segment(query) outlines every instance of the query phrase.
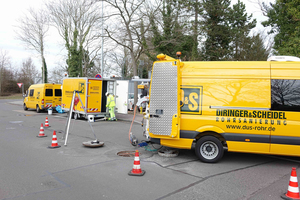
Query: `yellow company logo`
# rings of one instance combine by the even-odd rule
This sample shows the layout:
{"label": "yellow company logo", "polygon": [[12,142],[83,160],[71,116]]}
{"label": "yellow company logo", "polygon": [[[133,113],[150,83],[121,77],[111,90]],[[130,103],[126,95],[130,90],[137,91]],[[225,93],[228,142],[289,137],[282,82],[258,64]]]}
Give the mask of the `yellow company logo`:
{"label": "yellow company logo", "polygon": [[83,82],[79,82],[78,88],[78,92],[82,94],[84,94],[85,88],[85,83]]}
{"label": "yellow company logo", "polygon": [[181,89],[181,113],[200,114],[201,116],[202,112],[202,90],[203,92],[202,86],[182,86]]}

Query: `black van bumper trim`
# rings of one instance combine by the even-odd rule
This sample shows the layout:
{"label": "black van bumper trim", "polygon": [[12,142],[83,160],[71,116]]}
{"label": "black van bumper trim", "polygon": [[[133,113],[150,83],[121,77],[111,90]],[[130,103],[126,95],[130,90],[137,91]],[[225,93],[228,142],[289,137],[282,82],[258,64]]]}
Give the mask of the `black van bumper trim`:
{"label": "black van bumper trim", "polygon": [[262,143],[277,144],[296,145],[300,145],[300,137],[279,136],[263,135],[251,134],[247,134],[229,133],[223,133],[221,134],[225,139],[227,141],[232,141],[247,142]]}
{"label": "black van bumper trim", "polygon": [[[222,133],[219,135],[222,135],[225,139],[227,141],[247,142],[262,143],[276,144],[295,145],[300,145],[300,137],[280,136],[262,135],[254,134],[250,134],[230,133]],[[195,137],[200,133],[196,131],[191,131],[181,130],[180,133],[180,138],[195,139]]]}

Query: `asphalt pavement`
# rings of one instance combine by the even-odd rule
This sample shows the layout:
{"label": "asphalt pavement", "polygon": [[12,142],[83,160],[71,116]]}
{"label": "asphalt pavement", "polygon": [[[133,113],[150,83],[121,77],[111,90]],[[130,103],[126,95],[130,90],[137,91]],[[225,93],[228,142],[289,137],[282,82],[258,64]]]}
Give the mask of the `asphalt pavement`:
{"label": "asphalt pavement", "polygon": [[[8,199],[35,200],[61,199],[66,200],[96,199],[127,200],[183,200],[208,200],[212,199],[221,200],[280,200],[282,194],[287,192],[292,167],[296,167],[298,174],[300,173],[300,162],[299,158],[225,152],[223,159],[216,164],[202,163],[196,156],[193,150],[178,150],[178,156],[170,157],[161,156],[158,152],[159,145],[140,147],[131,145],[128,137],[130,127],[140,143],[145,139],[142,135],[142,129],[141,125],[142,115],[137,113],[133,124],[133,113],[123,114],[116,114],[118,121],[102,121],[97,119],[95,123],[90,123],[97,138],[105,144],[101,148],[88,148],[83,146],[83,142],[95,140],[89,123],[84,120],[71,120],[68,138],[64,137],[67,118],[67,114],[54,113],[50,115],[46,112],[38,113],[34,110],[23,111],[22,101],[0,100],[0,158],[1,162],[0,173],[0,200]],[[129,176],[128,173],[133,169],[135,150],[139,150],[140,168],[146,172],[144,176]],[[39,133],[41,123],[45,122],[45,117],[49,118],[50,127],[44,129],[47,137],[41,138],[36,137]],[[51,145],[52,135],[56,130],[58,143],[61,147],[53,149],[47,147]]]}

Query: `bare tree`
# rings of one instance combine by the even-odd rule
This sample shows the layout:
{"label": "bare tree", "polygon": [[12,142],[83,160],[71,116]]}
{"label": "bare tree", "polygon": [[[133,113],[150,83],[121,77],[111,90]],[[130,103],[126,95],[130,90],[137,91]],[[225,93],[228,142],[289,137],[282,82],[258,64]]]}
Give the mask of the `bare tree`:
{"label": "bare tree", "polygon": [[2,94],[2,89],[3,91],[2,84],[4,77],[5,69],[11,67],[11,63],[10,58],[7,51],[0,49],[0,97]]}
{"label": "bare tree", "polygon": [[[60,35],[63,39],[65,43],[65,46],[68,52],[68,59],[67,61],[69,74],[72,69],[75,62],[75,67],[79,75],[86,74],[87,72],[86,70],[90,64],[94,61],[99,54],[98,53],[101,48],[100,41],[101,37],[99,29],[99,25],[101,24],[101,17],[96,3],[90,0],[60,0],[56,1],[51,1],[46,4],[51,16],[51,20],[52,24],[56,27]],[[87,54],[89,58],[88,60],[86,54]]]}
{"label": "bare tree", "polygon": [[[152,4],[156,1],[140,0],[133,0],[129,1],[125,0],[116,0],[112,1],[108,0],[104,0],[110,7],[110,15],[108,15],[109,19],[109,26],[105,30],[109,38],[117,44],[127,49],[131,60],[133,71],[133,75],[137,76],[137,64],[140,57],[144,50],[142,39],[145,34],[149,29],[150,25],[148,18],[154,14],[159,6],[159,4]],[[137,82],[135,82],[134,91],[134,105],[137,101],[137,95],[138,91],[137,86]]]}
{"label": "bare tree", "polygon": [[45,41],[46,35],[49,29],[49,19],[47,14],[45,10],[42,9],[38,11],[36,11],[32,8],[28,8],[28,13],[24,16],[23,16],[18,20],[19,24],[16,31],[17,37],[20,41],[22,41],[27,48],[35,51],[40,55],[42,63],[42,72],[43,82],[47,84],[47,70],[45,58],[44,54],[45,52]]}
{"label": "bare tree", "polygon": [[25,90],[28,89],[31,84],[34,84],[34,79],[39,75],[38,71],[31,58],[28,58],[22,62],[22,67],[21,67],[19,72],[18,73],[19,76],[18,81],[23,83],[24,84],[24,88]]}

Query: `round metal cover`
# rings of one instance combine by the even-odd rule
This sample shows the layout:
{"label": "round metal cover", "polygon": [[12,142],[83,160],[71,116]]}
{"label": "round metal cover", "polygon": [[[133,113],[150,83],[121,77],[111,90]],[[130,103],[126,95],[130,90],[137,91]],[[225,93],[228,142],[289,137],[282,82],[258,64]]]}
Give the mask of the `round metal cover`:
{"label": "round metal cover", "polygon": [[87,147],[92,147],[93,148],[98,147],[102,147],[104,144],[104,142],[96,141],[89,141],[87,142],[83,142],[83,145]]}
{"label": "round metal cover", "polygon": [[160,156],[167,157],[174,157],[178,156],[179,152],[178,150],[172,150],[168,149],[166,150],[162,150],[158,151],[158,153]]}

